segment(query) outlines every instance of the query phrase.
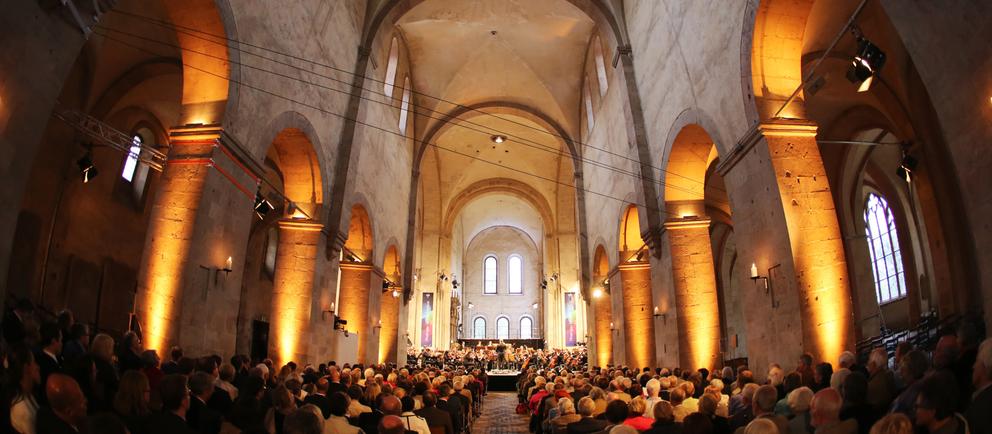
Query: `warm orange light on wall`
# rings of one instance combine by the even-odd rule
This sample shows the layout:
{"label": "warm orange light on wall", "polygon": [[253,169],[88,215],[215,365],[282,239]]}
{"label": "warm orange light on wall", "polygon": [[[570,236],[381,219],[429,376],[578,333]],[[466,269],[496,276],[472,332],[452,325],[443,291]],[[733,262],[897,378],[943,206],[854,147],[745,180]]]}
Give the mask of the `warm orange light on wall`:
{"label": "warm orange light on wall", "polygon": [[308,355],[311,304],[318,242],[322,225],[311,221],[287,220],[279,220],[280,233],[275,268],[272,303],[272,327],[275,333],[272,337],[277,349],[280,365],[292,361],[303,363]]}
{"label": "warm orange light on wall", "polygon": [[710,219],[683,220],[670,220],[665,224],[671,247],[672,270],[675,287],[676,314],[678,319],[680,351],[680,363],[687,368],[715,368],[719,362],[719,308],[709,230]]}

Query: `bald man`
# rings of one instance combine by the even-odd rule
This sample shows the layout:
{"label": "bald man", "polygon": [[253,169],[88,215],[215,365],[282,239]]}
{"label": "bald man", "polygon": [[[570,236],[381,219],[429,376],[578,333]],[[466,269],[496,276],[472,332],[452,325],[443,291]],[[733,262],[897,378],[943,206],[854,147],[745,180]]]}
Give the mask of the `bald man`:
{"label": "bald man", "polygon": [[811,417],[811,424],[815,429],[814,434],[858,434],[858,425],[855,419],[851,419],[840,421],[839,416],[843,401],[840,395],[836,389],[826,388],[816,393],[811,403],[810,413]]}
{"label": "bald man", "polygon": [[36,432],[57,434],[70,433],[77,433],[85,424],[87,409],[86,400],[77,382],[71,377],[58,373],[52,373],[47,380],[45,390],[49,405],[40,409],[38,413]]}
{"label": "bald man", "polygon": [[377,426],[379,434],[405,434],[406,428],[402,420],[398,416],[392,415],[385,415]]}

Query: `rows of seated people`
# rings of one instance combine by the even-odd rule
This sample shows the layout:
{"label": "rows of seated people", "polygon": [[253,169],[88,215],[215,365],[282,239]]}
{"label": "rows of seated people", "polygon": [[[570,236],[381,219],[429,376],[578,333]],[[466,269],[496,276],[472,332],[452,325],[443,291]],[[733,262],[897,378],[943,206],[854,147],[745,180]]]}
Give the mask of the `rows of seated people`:
{"label": "rows of seated people", "polygon": [[943,335],[932,352],[922,351],[902,342],[892,360],[883,348],[873,350],[862,365],[852,352],[844,352],[835,366],[827,362],[815,363],[811,354],[800,355],[796,369],[787,373],[775,363],[760,383],[745,366],[715,370],[596,368],[589,372],[576,372],[531,370],[522,374],[518,383],[519,411],[530,416],[530,431],[537,434],[636,433],[679,434],[992,434],[992,338],[981,342],[973,333]]}
{"label": "rows of seated people", "polygon": [[424,369],[418,370],[382,365],[369,366],[329,363],[313,367],[288,363],[278,368],[267,359],[253,365],[246,356],[235,355],[226,362],[219,356],[188,357],[178,346],[171,349],[170,359],[162,364],[155,350],[144,350],[139,335],[129,332],[118,342],[106,333],[91,337],[87,326],[71,322],[71,314],[60,314],[59,321],[45,322],[31,331],[32,305],[20,302],[4,319],[3,394],[10,411],[4,412],[3,431],[27,434],[46,433],[191,433],[350,434],[363,433],[470,434],[472,423],[480,413],[488,379],[484,371]]}

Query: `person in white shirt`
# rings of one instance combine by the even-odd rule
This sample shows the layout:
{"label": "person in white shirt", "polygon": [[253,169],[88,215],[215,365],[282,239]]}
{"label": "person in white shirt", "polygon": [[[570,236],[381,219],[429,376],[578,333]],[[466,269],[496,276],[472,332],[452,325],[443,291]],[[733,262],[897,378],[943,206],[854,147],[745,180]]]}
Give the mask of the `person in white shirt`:
{"label": "person in white shirt", "polygon": [[350,424],[346,416],[349,410],[351,401],[349,397],[342,392],[336,392],[329,397],[331,414],[324,424],[324,434],[364,434],[364,432],[359,428]]}
{"label": "person in white shirt", "polygon": [[355,384],[348,389],[348,396],[350,399],[346,412],[346,417],[351,418],[356,418],[362,413],[371,413],[372,409],[368,406],[362,404],[359,400],[362,396],[362,391],[360,387]]}
{"label": "person in white shirt", "polygon": [[30,350],[24,347],[13,350],[8,356],[8,374],[13,383],[8,386],[17,390],[14,398],[11,403],[10,412],[10,419],[11,425],[18,434],[35,434],[37,414],[39,406],[31,392],[40,383],[40,369]]}
{"label": "person in white shirt", "polygon": [[646,401],[646,411],[644,412],[644,416],[654,419],[653,410],[654,405],[662,400],[659,396],[661,385],[661,381],[651,378],[653,379],[648,380],[645,387],[648,397]]}
{"label": "person in white shirt", "polygon": [[235,369],[233,365],[226,363],[220,366],[219,371],[219,375],[215,383],[216,388],[227,391],[231,398],[232,402],[238,397],[238,389],[231,383],[235,376]]}
{"label": "person in white shirt", "polygon": [[413,398],[409,396],[405,396],[401,399],[402,405],[402,412],[399,417],[403,421],[404,425],[408,431],[415,431],[419,434],[430,434],[430,430],[427,422],[425,418],[418,416],[414,413],[414,407],[415,403]]}

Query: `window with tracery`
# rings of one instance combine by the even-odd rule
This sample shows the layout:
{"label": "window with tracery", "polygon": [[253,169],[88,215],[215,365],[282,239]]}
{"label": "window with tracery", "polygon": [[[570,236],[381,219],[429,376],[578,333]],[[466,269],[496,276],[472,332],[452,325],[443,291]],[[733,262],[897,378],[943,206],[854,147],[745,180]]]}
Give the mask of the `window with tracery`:
{"label": "window with tracery", "polygon": [[875,284],[876,296],[880,305],[906,296],[906,285],[900,245],[893,214],[886,200],[877,194],[870,193],[866,201],[864,215],[866,232]]}

